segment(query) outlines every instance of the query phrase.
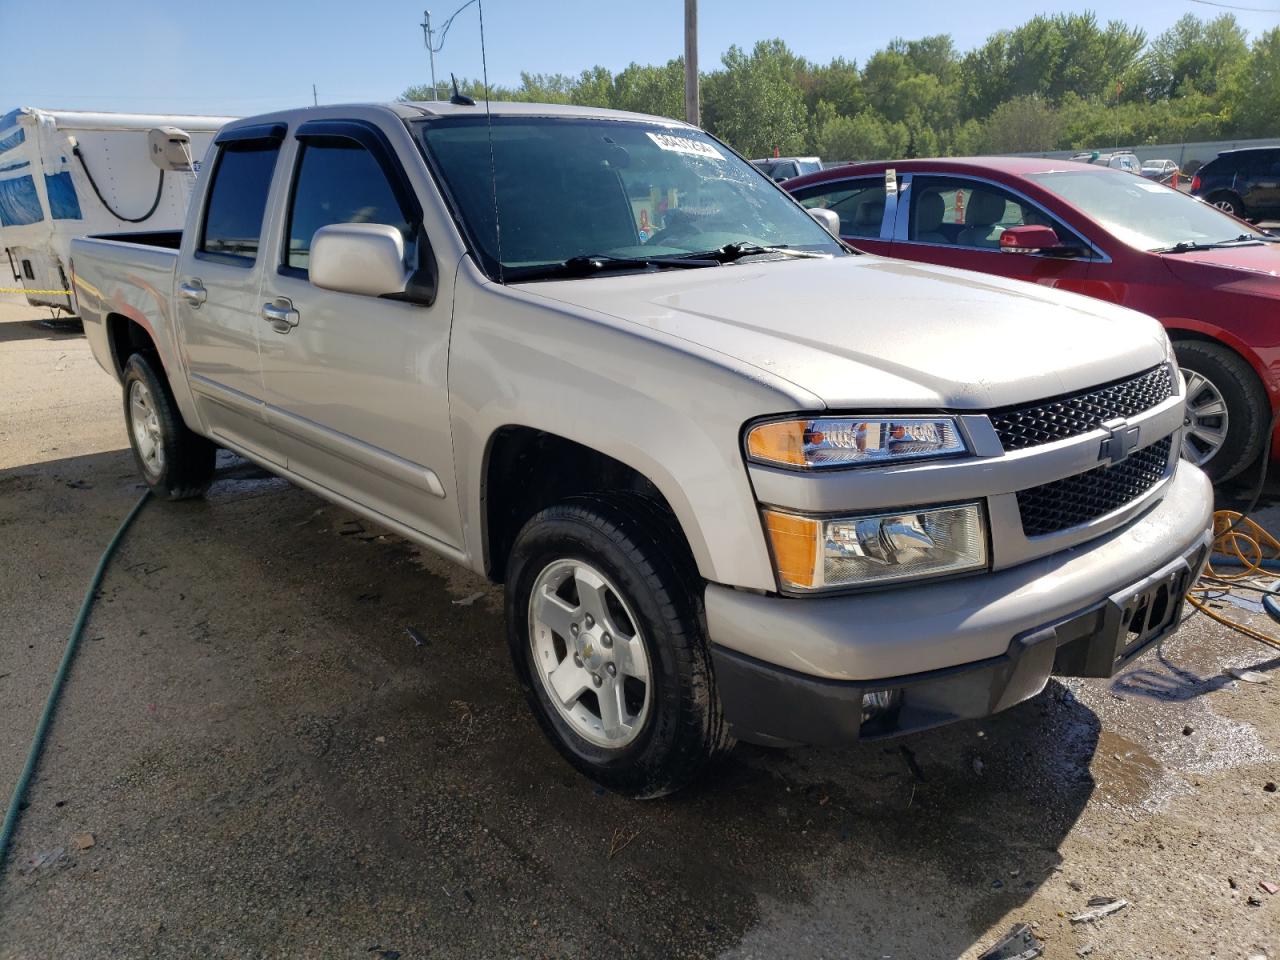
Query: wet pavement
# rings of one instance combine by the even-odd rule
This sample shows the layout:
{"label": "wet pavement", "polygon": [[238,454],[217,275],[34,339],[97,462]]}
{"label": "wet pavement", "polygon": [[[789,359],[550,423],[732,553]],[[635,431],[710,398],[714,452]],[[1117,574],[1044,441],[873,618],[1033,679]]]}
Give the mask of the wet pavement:
{"label": "wet pavement", "polygon": [[[1053,680],[1044,694],[997,717],[893,741],[837,750],[739,748],[696,786],[671,799],[637,804],[602,792],[570,770],[543,740],[514,683],[503,640],[500,590],[247,464],[224,457],[220,478],[204,501],[147,505],[107,576],[0,884],[0,957],[738,957],[974,958],[1016,922],[1029,922],[1051,958],[1280,957],[1280,901],[1257,884],[1280,879],[1280,800],[1266,787],[1280,778],[1279,655],[1198,615],[1114,681]],[[91,363],[82,338],[41,330],[0,306],[0,613],[0,795],[8,797],[92,565],[141,489],[126,449],[115,385]],[[1130,906],[1093,924],[1070,923],[1092,895],[1123,896]],[[1228,667],[1249,667],[1270,680],[1260,685],[1232,679]],[[1264,618],[1226,604],[1224,613],[1266,626]]]}

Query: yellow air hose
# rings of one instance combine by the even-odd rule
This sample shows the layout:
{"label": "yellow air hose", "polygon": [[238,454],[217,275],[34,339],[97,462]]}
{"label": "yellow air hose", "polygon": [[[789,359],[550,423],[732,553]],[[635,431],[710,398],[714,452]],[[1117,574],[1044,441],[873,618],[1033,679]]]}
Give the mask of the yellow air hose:
{"label": "yellow air hose", "polygon": [[[1210,594],[1217,596],[1231,592],[1234,587],[1245,587],[1265,594],[1272,591],[1251,581],[1253,577],[1274,575],[1275,571],[1268,570],[1266,564],[1280,560],[1280,542],[1257,523],[1241,513],[1230,510],[1218,510],[1213,515],[1214,538],[1211,557],[1199,582],[1188,591],[1187,600],[1196,609],[1210,618],[1270,647],[1280,650],[1280,641],[1249,626],[1221,615],[1196,596]],[[1220,556],[1230,563],[1218,562],[1227,569],[1216,569],[1211,560],[1214,555]]]}

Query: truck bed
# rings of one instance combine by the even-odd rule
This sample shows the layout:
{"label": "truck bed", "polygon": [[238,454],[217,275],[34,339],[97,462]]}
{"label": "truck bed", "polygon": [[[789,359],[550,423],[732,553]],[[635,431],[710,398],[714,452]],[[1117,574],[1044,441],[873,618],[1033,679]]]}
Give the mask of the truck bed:
{"label": "truck bed", "polygon": [[76,305],[83,322],[86,336],[100,365],[114,376],[120,375],[108,328],[107,317],[117,316],[137,324],[146,331],[158,348],[166,367],[175,356],[170,304],[182,233],[181,229],[100,235],[73,239],[71,243],[71,268]]}

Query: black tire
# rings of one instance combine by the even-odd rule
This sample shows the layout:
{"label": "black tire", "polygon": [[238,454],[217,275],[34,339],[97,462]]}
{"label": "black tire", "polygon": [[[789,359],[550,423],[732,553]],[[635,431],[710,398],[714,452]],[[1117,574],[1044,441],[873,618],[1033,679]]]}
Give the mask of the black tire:
{"label": "black tire", "polygon": [[[1259,379],[1244,359],[1228,348],[1216,343],[1197,340],[1177,340],[1174,345],[1177,360],[1185,376],[1190,372],[1198,373],[1212,383],[1221,395],[1227,407],[1227,434],[1224,444],[1201,466],[1215,484],[1230,480],[1257,460],[1265,440],[1265,432],[1271,417],[1265,391]],[[1194,403],[1194,397],[1188,397],[1189,404]]]}
{"label": "black tire", "polygon": [[[124,410],[127,430],[137,466],[154,495],[162,499],[174,501],[202,496],[212,482],[215,466],[216,444],[190,430],[183,420],[166,379],[163,375],[158,360],[141,353],[133,353],[125,364],[122,380]],[[134,406],[131,401],[134,382],[144,385],[158,426],[159,444],[162,455],[158,468],[146,459],[140,447],[134,423]]]}
{"label": "black tire", "polygon": [[1242,199],[1232,191],[1216,191],[1208,197],[1208,202],[1233,216],[1243,219],[1248,219]]}
{"label": "black tire", "polygon": [[[701,580],[668,512],[641,495],[597,494],[576,497],[539,512],[523,527],[513,546],[508,565],[506,616],[509,645],[516,673],[539,724],[560,753],[585,776],[611,790],[633,798],[650,798],[672,793],[692,781],[712,758],[732,747],[716,691],[702,608]],[[558,559],[589,562],[609,579],[636,617],[653,678],[647,717],[634,740],[623,747],[600,747],[581,737],[554,707],[534,664],[530,636],[529,598],[540,574]]]}

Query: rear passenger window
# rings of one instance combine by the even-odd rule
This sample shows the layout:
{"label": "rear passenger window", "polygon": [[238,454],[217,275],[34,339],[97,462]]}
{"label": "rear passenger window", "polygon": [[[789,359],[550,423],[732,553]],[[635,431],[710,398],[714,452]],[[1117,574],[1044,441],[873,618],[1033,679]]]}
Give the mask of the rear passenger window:
{"label": "rear passenger window", "polygon": [[239,143],[232,142],[221,146],[214,171],[200,244],[197,249],[206,253],[241,258],[248,266],[256,258],[270,184],[279,147],[278,143],[247,142]]}
{"label": "rear passenger window", "polygon": [[882,177],[828,182],[797,191],[796,198],[806,208],[824,208],[834,211],[840,218],[840,232],[842,236],[855,237],[879,238],[885,207],[885,183]]}
{"label": "rear passenger window", "polygon": [[1250,158],[1248,166],[1248,173],[1255,175],[1270,175],[1280,170],[1280,153],[1272,151],[1259,151]]}
{"label": "rear passenger window", "polygon": [[339,137],[315,137],[304,140],[289,215],[285,266],[304,271],[308,269],[310,248],[315,232],[322,227],[338,223],[374,223],[391,225],[401,232],[405,240],[406,262],[414,264],[416,233],[377,159],[365,147],[354,141]]}

